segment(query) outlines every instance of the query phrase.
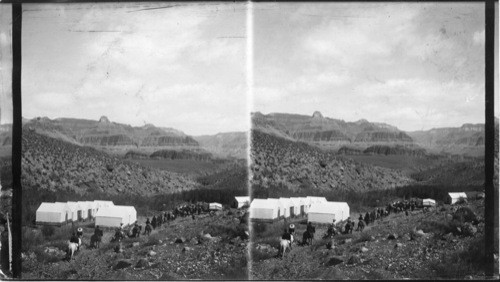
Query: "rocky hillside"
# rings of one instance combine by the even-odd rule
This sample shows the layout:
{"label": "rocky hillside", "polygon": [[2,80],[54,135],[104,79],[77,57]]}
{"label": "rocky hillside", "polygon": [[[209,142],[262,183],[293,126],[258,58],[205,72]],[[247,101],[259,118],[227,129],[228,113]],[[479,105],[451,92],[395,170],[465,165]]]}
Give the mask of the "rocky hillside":
{"label": "rocky hillside", "polygon": [[12,145],[12,124],[4,124],[0,125],[0,146],[8,146]]}
{"label": "rocky hillside", "polygon": [[[316,232],[312,245],[293,245],[293,249],[285,254],[284,258],[278,256],[279,237],[274,234],[280,234],[289,223],[295,223],[296,240],[302,241],[302,235],[306,229],[305,219],[292,219],[286,223],[278,222],[253,228],[251,252],[252,266],[250,277],[257,280],[390,280],[423,279],[427,280],[444,279],[485,279],[484,246],[484,200],[475,200],[468,203],[455,206],[440,205],[427,211],[419,209],[410,212],[406,216],[404,212],[394,213],[370,223],[362,232],[355,231],[351,234],[339,234],[330,239],[321,239],[327,230],[327,226],[316,226]],[[495,269],[498,269],[498,242],[493,246],[495,253]],[[358,214],[351,212],[351,218],[357,219]],[[498,226],[495,226],[495,233],[498,238]]]}
{"label": "rocky hillside", "polygon": [[[35,228],[23,227],[22,278],[30,280],[60,280],[64,279],[81,280],[115,280],[124,281],[161,280],[244,280],[248,278],[247,261],[248,229],[246,222],[241,222],[242,212],[234,210],[216,212],[213,216],[206,214],[196,215],[195,220],[190,217],[180,217],[154,229],[149,236],[141,234],[139,238],[125,238],[119,251],[114,251],[119,243],[109,243],[114,231],[105,229],[100,249],[90,249],[90,237],[93,233],[93,223],[83,223],[83,245],[71,261],[65,260],[65,250],[71,231],[71,226],[54,227],[55,231],[50,235],[50,227]],[[144,227],[145,217],[140,216],[137,221]]]}
{"label": "rocky hillside", "polygon": [[400,171],[367,165],[353,161],[330,152],[326,152],[318,148],[302,142],[295,142],[253,129],[251,151],[253,179],[251,185],[269,189],[273,187],[284,187],[295,192],[302,189],[312,189],[318,191],[346,191],[350,190],[359,192],[370,190],[387,189],[408,184],[412,181]]}
{"label": "rocky hillside", "polygon": [[180,131],[169,128],[160,128],[150,124],[139,127],[133,127],[129,125],[122,124],[109,121],[108,117],[102,116],[99,121],[82,119],[64,118],[59,118],[52,120],[45,117],[41,118],[37,118],[24,122],[23,126],[42,134],[76,144],[100,147],[115,147],[119,146],[134,147],[153,147],[176,146],[198,146],[198,143],[191,137],[186,135]]}
{"label": "rocky hillside", "polygon": [[32,130],[25,128],[23,132],[22,147],[22,185],[26,188],[48,189],[53,191],[62,190],[73,191],[79,194],[98,192],[109,194],[126,193],[144,195],[172,193],[195,188],[194,182],[178,174],[141,166],[135,163],[124,161],[110,156],[90,147],[79,146],[40,134]]}
{"label": "rocky hillside", "polygon": [[356,143],[368,146],[374,143],[390,143],[405,144],[413,142],[412,138],[404,132],[399,130],[395,127],[387,124],[369,122],[363,119],[355,122],[346,122],[341,120],[324,117],[320,112],[316,112],[311,116],[300,115],[296,114],[274,113],[266,115],[257,112],[252,114],[252,122],[253,128],[265,132],[279,136],[299,141],[324,145],[332,145]]}
{"label": "rocky hillside", "polygon": [[224,157],[233,157],[242,159],[247,157],[248,139],[248,132],[228,132],[226,133],[219,133],[215,135],[210,135],[196,136],[192,137],[199,143],[200,147],[208,151],[217,156]]}

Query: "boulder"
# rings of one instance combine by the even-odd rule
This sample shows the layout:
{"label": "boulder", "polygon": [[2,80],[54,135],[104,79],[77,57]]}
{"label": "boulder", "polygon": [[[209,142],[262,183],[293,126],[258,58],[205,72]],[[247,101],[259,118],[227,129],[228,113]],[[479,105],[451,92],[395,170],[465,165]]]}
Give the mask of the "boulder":
{"label": "boulder", "polygon": [[144,268],[149,266],[149,262],[146,259],[143,258],[139,259],[139,260],[136,265],[135,268]]}
{"label": "boulder", "polygon": [[468,222],[462,226],[462,231],[463,235],[468,236],[474,236],[477,232],[477,228],[470,223]]}
{"label": "boulder", "polygon": [[186,246],[186,248],[185,246],[182,250],[182,252],[187,252],[192,251],[195,249]]}
{"label": "boulder", "polygon": [[140,242],[133,242],[132,245],[132,247],[136,247],[140,245]]}
{"label": "boulder", "polygon": [[402,248],[403,246],[403,244],[401,243],[396,243],[395,248]]}
{"label": "boulder", "polygon": [[337,265],[343,262],[343,257],[337,256],[333,256],[331,257],[330,257],[326,263],[327,266],[332,266]]}
{"label": "boulder", "polygon": [[132,264],[133,263],[129,260],[119,260],[113,268],[114,270],[123,269],[131,266]]}
{"label": "boulder", "polygon": [[343,242],[345,244],[353,242],[352,241],[352,239],[350,238],[346,238],[348,239],[344,239]]}
{"label": "boulder", "polygon": [[394,240],[398,238],[398,235],[396,234],[391,234],[386,238],[389,240]]}
{"label": "boulder", "polygon": [[360,253],[361,252],[363,253],[368,252],[368,248],[364,247],[361,247],[360,249]]}
{"label": "boulder", "polygon": [[185,243],[186,241],[187,240],[183,237],[179,237],[181,238],[176,238],[175,241],[175,243]]}
{"label": "boulder", "polygon": [[151,250],[146,254],[149,256],[156,256],[157,253],[152,250]]}
{"label": "boulder", "polygon": [[361,259],[358,256],[354,255],[352,256],[351,256],[347,262],[347,264],[357,264],[361,263]]}

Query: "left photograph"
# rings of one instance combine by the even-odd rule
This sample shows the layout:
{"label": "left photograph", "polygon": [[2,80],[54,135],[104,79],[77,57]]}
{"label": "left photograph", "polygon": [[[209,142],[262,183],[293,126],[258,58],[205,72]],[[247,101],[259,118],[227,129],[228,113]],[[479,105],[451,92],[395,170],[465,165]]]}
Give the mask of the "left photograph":
{"label": "left photograph", "polygon": [[[23,4],[22,41],[22,250],[22,279],[131,280],[247,279],[248,212],[249,199],[247,163],[249,130],[246,75],[246,3],[168,3],[47,4]],[[1,85],[0,154],[2,194],[1,224],[7,230],[10,213],[3,201],[9,201],[12,107],[5,105],[4,101],[12,102],[11,91]],[[10,69],[3,66],[12,62],[4,38],[10,38],[4,24],[0,25],[2,81],[10,81]],[[10,7],[0,4],[0,13],[10,15]],[[2,231],[2,271],[4,271],[4,243]],[[2,16],[1,21],[12,21]]]}

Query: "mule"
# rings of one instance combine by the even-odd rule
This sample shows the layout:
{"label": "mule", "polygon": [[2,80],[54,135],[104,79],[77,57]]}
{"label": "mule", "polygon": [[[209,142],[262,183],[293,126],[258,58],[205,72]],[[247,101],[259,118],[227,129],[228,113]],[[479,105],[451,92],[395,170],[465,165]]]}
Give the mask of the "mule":
{"label": "mule", "polygon": [[293,235],[290,235],[291,239],[292,240],[281,239],[280,244],[280,246],[278,254],[282,254],[282,258],[284,258],[286,250],[289,248],[292,249],[292,244],[294,240],[294,239]]}
{"label": "mule", "polygon": [[73,259],[75,253],[79,248],[79,247],[81,244],[81,240],[79,237],[79,243],[69,242],[68,241],[67,254],[66,252],[68,261],[69,260]]}

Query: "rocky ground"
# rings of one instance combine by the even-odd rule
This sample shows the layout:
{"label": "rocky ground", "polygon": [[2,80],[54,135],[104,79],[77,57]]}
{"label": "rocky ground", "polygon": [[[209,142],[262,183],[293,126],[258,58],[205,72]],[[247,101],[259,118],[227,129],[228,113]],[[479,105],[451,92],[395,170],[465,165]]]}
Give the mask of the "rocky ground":
{"label": "rocky ground", "polygon": [[[333,240],[320,238],[326,231],[327,226],[317,226],[315,240],[311,246],[302,246],[294,245],[292,250],[283,259],[277,256],[278,241],[285,224],[281,222],[267,225],[267,229],[275,230],[274,236],[266,236],[269,232],[261,229],[263,236],[255,235],[251,248],[252,258],[251,278],[260,280],[319,279],[327,279],[331,280],[342,279],[438,279],[442,278],[469,279],[485,278],[481,255],[484,250],[484,225],[482,221],[484,214],[484,204],[483,199],[458,206],[440,206],[427,212],[416,210],[407,216],[403,213],[393,214],[367,226],[364,231],[346,235],[337,235]],[[475,220],[471,221],[469,216],[459,217],[462,212],[456,210],[467,206],[474,214]],[[301,237],[306,227],[304,221],[296,220],[296,235]],[[496,250],[496,269],[498,269],[498,244],[493,246]],[[327,249],[327,243],[331,241],[333,248]],[[357,218],[359,214],[351,214]],[[498,227],[496,233],[498,238]]]}
{"label": "rocky ground", "polygon": [[[113,230],[106,231],[100,249],[89,249],[89,239],[93,231],[90,225],[84,229],[84,247],[78,252],[73,260],[69,261],[64,259],[65,255],[63,248],[67,245],[68,239],[46,239],[40,244],[22,252],[23,279],[67,279],[90,280],[175,280],[198,279],[247,279],[247,251],[248,239],[244,238],[247,224],[239,222],[243,213],[235,210],[219,211],[214,217],[207,214],[198,216],[194,221],[191,217],[179,218],[153,231],[151,235],[125,239],[122,244],[122,252],[115,252],[116,243],[109,243]],[[30,230],[36,235],[40,230]],[[139,222],[145,221],[142,217]]]}

